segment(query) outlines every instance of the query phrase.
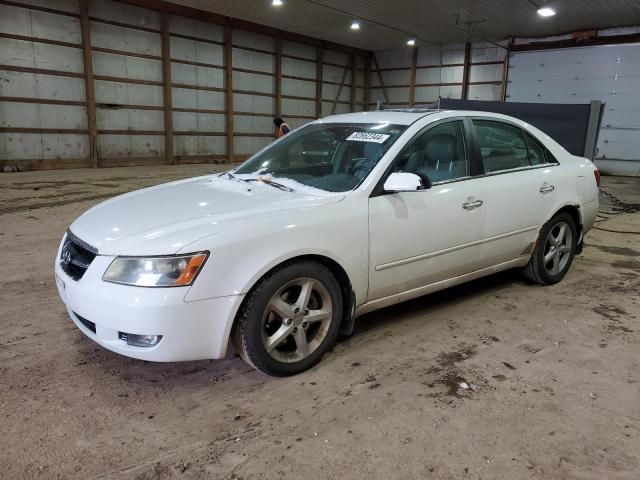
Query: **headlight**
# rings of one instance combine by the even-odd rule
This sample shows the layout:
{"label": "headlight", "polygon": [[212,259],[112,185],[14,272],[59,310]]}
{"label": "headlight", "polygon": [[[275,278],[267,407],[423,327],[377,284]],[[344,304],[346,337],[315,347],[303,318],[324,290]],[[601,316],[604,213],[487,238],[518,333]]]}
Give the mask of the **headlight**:
{"label": "headlight", "polygon": [[108,282],[145,287],[163,287],[186,286],[191,285],[207,259],[209,253],[203,252],[191,254],[162,257],[118,257],[112,262],[103,276],[103,280]]}

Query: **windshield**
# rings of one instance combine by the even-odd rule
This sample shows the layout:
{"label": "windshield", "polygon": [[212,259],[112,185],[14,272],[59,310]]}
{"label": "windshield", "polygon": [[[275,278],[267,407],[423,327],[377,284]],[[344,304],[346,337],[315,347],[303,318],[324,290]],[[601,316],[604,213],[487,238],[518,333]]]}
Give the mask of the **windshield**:
{"label": "windshield", "polygon": [[[300,184],[333,192],[342,192],[354,189],[370,172],[381,158],[407,127],[403,125],[377,124],[334,124],[311,124],[287,135],[241,165],[234,173],[240,175],[259,175],[270,180],[289,179]],[[287,183],[294,188],[293,183]]]}

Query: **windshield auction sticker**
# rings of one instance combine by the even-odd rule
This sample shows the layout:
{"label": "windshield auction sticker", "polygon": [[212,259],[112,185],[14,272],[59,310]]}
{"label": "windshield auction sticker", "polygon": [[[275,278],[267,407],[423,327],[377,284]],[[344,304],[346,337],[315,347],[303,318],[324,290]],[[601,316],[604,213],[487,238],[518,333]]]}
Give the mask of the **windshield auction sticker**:
{"label": "windshield auction sticker", "polygon": [[385,142],[390,136],[385,134],[364,132],[360,131],[361,132],[355,132],[350,135],[346,140],[348,141],[369,142],[377,143],[381,144]]}

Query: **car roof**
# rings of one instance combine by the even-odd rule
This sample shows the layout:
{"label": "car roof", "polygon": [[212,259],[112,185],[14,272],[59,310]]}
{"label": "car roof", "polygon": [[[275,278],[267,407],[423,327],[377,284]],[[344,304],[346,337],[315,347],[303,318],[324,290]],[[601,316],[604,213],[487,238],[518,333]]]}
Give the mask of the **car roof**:
{"label": "car roof", "polygon": [[424,109],[414,108],[416,109],[388,110],[362,112],[334,115],[322,118],[312,123],[387,123],[399,125],[410,125],[423,118],[428,117],[434,121],[444,118],[455,116],[457,117],[468,116],[490,117],[497,119],[509,120],[521,124],[526,123],[516,118],[505,115],[492,112],[463,110],[448,110]]}

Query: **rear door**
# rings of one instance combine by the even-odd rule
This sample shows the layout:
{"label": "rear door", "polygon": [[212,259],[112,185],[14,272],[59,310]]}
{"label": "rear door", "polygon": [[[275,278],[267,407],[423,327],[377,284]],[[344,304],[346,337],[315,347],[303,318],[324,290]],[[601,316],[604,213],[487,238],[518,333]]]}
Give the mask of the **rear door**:
{"label": "rear door", "polygon": [[497,265],[529,254],[532,249],[539,230],[554,205],[557,185],[554,179],[557,162],[538,140],[515,124],[505,121],[486,118],[474,118],[472,122],[476,144],[479,149],[483,164],[486,183],[486,218],[481,268]]}
{"label": "rear door", "polygon": [[369,301],[375,300],[431,284],[475,270],[479,259],[486,215],[483,179],[475,176],[470,147],[470,136],[464,119],[453,119],[427,127],[410,141],[393,163],[389,172],[381,180],[382,184],[391,171],[402,171],[430,177],[434,185],[429,189],[410,192],[386,193],[380,190],[374,192],[369,201],[370,254],[370,278]]}

